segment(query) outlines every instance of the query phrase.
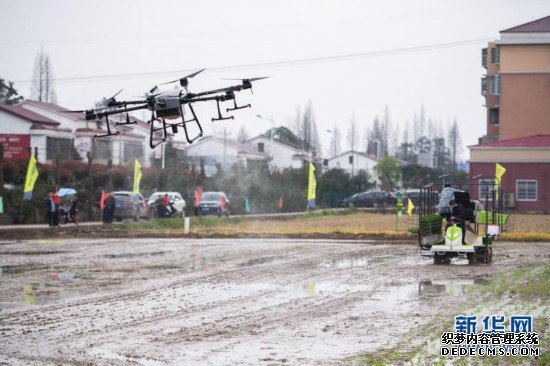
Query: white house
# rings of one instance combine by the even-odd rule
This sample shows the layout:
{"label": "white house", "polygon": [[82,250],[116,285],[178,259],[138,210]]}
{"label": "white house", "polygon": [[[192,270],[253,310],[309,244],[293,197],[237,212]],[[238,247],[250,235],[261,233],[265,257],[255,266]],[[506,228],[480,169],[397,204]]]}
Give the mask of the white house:
{"label": "white house", "polygon": [[260,135],[246,141],[256,152],[266,154],[269,158],[270,162],[269,164],[271,168],[281,170],[285,168],[300,168],[303,166],[303,162],[309,160],[311,157],[311,153],[304,149],[291,143],[276,138],[276,136],[272,139],[264,135]]}
{"label": "white house", "polygon": [[377,162],[374,156],[366,154],[365,152],[348,151],[328,159],[328,169],[342,169],[348,173],[353,176],[357,174],[359,170],[364,170],[369,173],[370,177],[376,177],[373,170],[377,163]]}
{"label": "white house", "polygon": [[[78,112],[72,113],[67,109],[55,104],[29,100],[22,102],[21,107],[59,123],[59,127],[70,130],[73,134],[75,148],[81,159],[85,160],[88,152],[93,151],[94,162],[106,164],[110,158],[114,165],[125,165],[130,164],[137,158],[143,166],[151,166],[151,157],[160,158],[162,146],[152,150],[149,145],[149,125],[133,117],[129,118],[138,124],[122,126],[117,129],[122,133],[117,136],[97,138],[94,142],[94,135],[106,134],[105,120],[86,120],[83,114]],[[111,126],[113,130],[115,122],[125,122],[126,115],[115,115],[110,117]]]}
{"label": "white house", "polygon": [[59,152],[63,158],[73,159],[74,148],[73,135],[70,129],[60,127],[60,123],[42,115],[17,105],[9,105],[0,103],[0,140],[4,141],[6,158],[29,158],[29,148],[37,148],[38,156],[38,161],[52,163]]}
{"label": "white house", "polygon": [[187,147],[187,159],[192,164],[197,164],[202,159],[204,162],[206,176],[210,176],[216,173],[217,169],[215,165],[220,164],[224,170],[229,170],[233,164],[240,161],[246,165],[249,161],[258,161],[267,159],[267,154],[258,152],[249,145],[234,140],[219,138],[212,136],[207,136],[200,139]]}

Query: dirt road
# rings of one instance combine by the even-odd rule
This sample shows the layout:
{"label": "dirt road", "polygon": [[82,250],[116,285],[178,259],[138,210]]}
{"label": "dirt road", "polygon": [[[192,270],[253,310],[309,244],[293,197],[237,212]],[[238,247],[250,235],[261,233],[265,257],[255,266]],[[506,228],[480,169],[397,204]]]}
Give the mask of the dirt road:
{"label": "dirt road", "polygon": [[550,246],[544,243],[519,246],[513,243],[498,243],[493,265],[468,266],[464,260],[449,266],[434,266],[430,260],[421,258],[416,246],[343,241],[271,240],[220,239],[216,240],[167,239],[95,240],[68,239],[56,241],[0,242],[0,265],[3,271],[0,284],[0,364],[137,364],[141,365],[316,364],[349,363],[349,356],[399,342],[409,328],[433,321],[424,310],[460,303],[465,288],[491,275],[515,268],[520,263],[548,262]]}

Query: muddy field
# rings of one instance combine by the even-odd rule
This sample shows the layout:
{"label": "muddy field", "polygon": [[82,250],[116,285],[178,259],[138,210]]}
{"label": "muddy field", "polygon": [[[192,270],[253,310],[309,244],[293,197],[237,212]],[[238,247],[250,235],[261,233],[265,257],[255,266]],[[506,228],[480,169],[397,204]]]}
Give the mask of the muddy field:
{"label": "muddy field", "polygon": [[[56,241],[0,242],[0,265],[3,271],[0,286],[0,364],[133,364],[146,365],[247,364],[352,364],[358,362],[352,356],[401,343],[409,330],[433,322],[433,309],[464,309],[464,295],[469,287],[485,281],[488,277],[515,269],[520,264],[549,262],[550,245],[546,243],[529,244],[497,243],[493,265],[468,266],[466,261],[458,261],[449,266],[434,266],[431,260],[422,258],[415,245],[338,241],[217,239],[213,240],[170,239],[94,240],[69,239]],[[453,324],[450,318],[441,320]]]}

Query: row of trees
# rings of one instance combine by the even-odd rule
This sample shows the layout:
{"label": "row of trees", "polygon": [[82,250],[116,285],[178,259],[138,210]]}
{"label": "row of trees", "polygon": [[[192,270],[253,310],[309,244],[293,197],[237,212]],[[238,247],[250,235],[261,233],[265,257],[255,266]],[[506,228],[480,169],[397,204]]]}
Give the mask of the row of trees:
{"label": "row of trees", "polygon": [[[409,163],[418,163],[418,154],[427,153],[433,158],[435,168],[450,170],[456,169],[462,150],[461,138],[457,119],[443,127],[442,121],[427,117],[424,106],[413,116],[412,123],[396,123],[392,120],[389,108],[386,106],[381,117],[377,115],[371,124],[359,123],[353,114],[347,128],[345,145],[343,139],[344,135],[341,125],[335,124],[333,128],[326,131],[332,134],[327,152],[329,157],[337,156],[347,150],[363,151],[379,157],[394,156]],[[322,150],[311,100],[303,107],[297,107],[296,116],[287,123],[287,127],[301,142],[307,148],[311,147],[314,154],[319,155]],[[239,139],[245,141],[248,134],[243,126],[239,132]]]}

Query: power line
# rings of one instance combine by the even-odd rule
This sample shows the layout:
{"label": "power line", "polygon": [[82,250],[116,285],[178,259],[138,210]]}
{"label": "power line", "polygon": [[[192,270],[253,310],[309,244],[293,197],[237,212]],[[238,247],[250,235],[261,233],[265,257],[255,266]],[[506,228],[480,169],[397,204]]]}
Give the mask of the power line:
{"label": "power line", "polygon": [[[244,69],[271,68],[289,66],[298,66],[306,64],[312,64],[328,62],[334,62],[351,60],[372,57],[419,52],[465,46],[489,41],[493,38],[480,38],[469,40],[434,44],[403,48],[375,51],[329,56],[309,58],[257,63],[226,66],[211,67],[206,69],[212,72],[230,71]],[[119,80],[141,78],[147,78],[155,76],[182,74],[195,71],[200,68],[188,69],[157,72],[119,74],[88,76],[63,77],[54,79],[56,83],[69,83],[95,81],[102,81]],[[33,79],[25,79],[23,80],[15,80],[14,83],[32,83]]]}

